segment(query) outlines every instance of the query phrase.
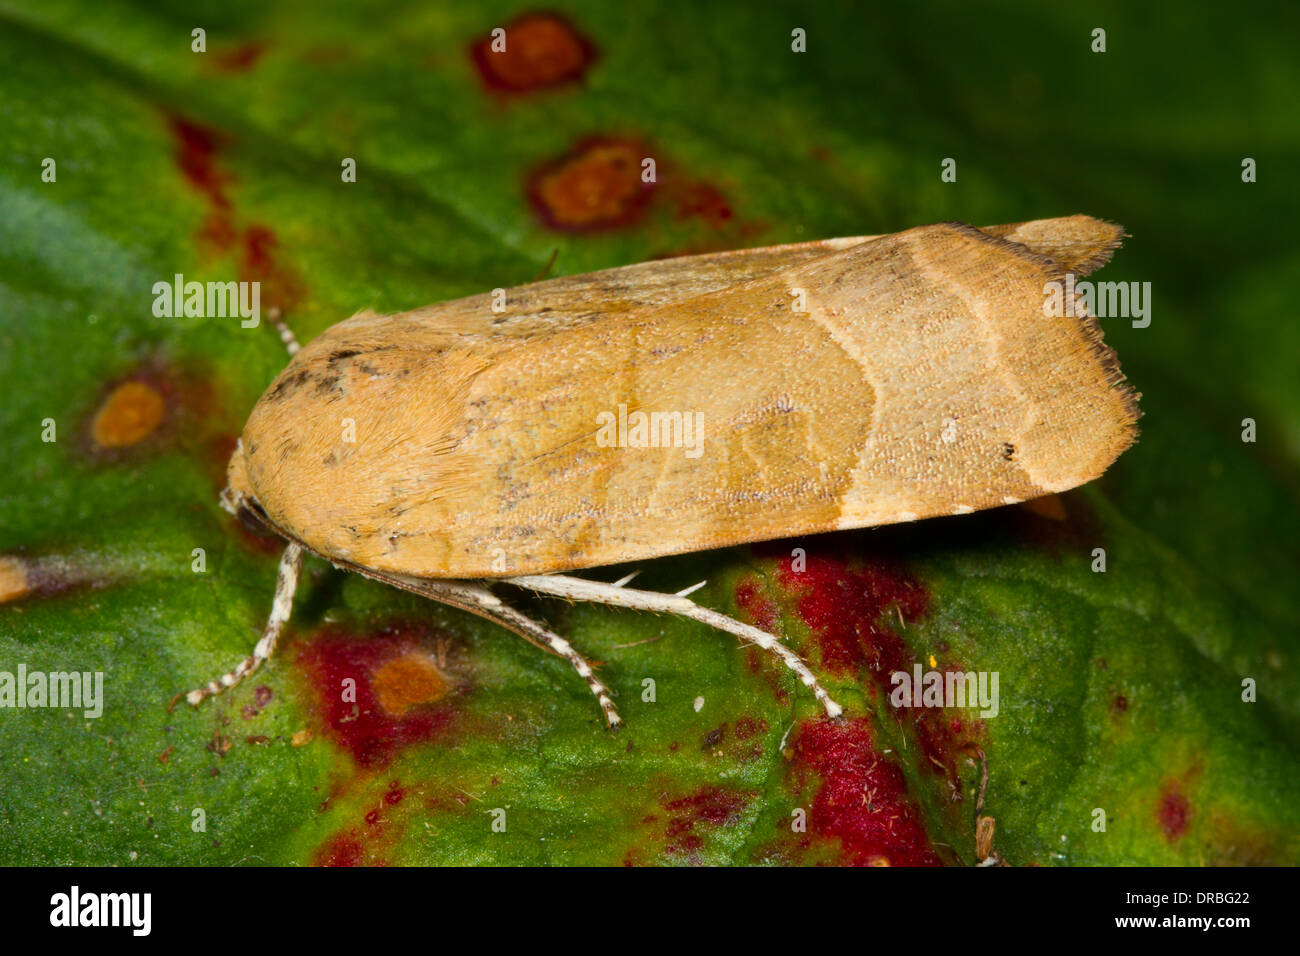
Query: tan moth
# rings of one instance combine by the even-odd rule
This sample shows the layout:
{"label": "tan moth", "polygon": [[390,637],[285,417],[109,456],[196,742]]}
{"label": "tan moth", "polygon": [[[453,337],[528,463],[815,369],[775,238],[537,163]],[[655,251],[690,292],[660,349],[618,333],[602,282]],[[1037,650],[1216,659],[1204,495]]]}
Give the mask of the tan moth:
{"label": "tan moth", "polygon": [[229,465],[223,507],[261,521],[287,540],[271,614],[255,651],[228,674],[186,695],[192,705],[238,683],[270,656],[290,610],[304,550],[341,568],[474,612],[569,660],[588,684],[612,728],[620,722],[609,691],[570,642],[502,602],[489,585],[502,582],[547,595],[686,616],[738,636],[779,657],[834,718],[842,712],[801,659],[771,634],[696,604],[684,592],[659,594],[561,573],[751,542],[973,512],[1073,488],[1099,476],[1135,439],[1138,405],[1094,319],[1078,304],[1061,316],[1044,314],[1047,290],[1104,265],[1123,237],[1121,227],[1082,215],[978,229],[957,222],[921,227],[892,235],[838,239],[659,261],[529,284],[496,296],[484,294],[390,316],[363,312],[330,328],[301,350],[281,326],[292,360],[254,407]]}

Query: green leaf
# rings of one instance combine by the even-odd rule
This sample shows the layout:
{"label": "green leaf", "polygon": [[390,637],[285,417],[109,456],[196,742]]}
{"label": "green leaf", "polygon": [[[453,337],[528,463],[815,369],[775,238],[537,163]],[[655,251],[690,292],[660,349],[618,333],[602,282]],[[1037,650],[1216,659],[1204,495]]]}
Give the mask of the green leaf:
{"label": "green leaf", "polygon": [[[102,672],[103,707],[0,708],[0,862],[101,864],[372,863],[975,863],[977,813],[996,820],[992,851],[1011,865],[1300,863],[1296,664],[1300,335],[1290,309],[1299,129],[1284,123],[1298,82],[1293,23],[1236,8],[1231,30],[1205,32],[1189,12],[936,4],[864,10],[857,4],[612,5],[577,1],[532,40],[550,54],[497,76],[472,54],[495,26],[525,36],[512,4],[185,3],[0,2],[0,56],[5,60],[0,207],[0,700],[5,672]],[[278,548],[218,509],[226,461],[248,411],[287,359],[267,324],[155,315],[155,282],[252,280],[304,341],[359,309],[402,310],[551,274],[571,274],[678,253],[884,232],[951,218],[984,225],[1078,212],[1123,222],[1132,235],[1103,277],[1153,284],[1151,326],[1106,319],[1106,334],[1143,397],[1142,439],[1096,484],[1037,506],[648,562],[637,586],[670,592],[707,578],[695,600],[786,635],[848,711],[832,724],[788,672],[734,639],[689,622],[508,594],[599,662],[628,726],[612,735],[570,666],[477,619],[308,560],[293,619],[273,660],[247,683],[194,711],[171,698],[226,671],[252,649],[271,605]],[[891,675],[913,669],[998,675],[998,707],[894,707]],[[624,196],[599,180],[601,152],[657,159],[655,189]],[[539,81],[537,62],[561,64],[555,85],[514,91]],[[1095,26],[1107,29],[1107,53],[1090,52]],[[957,159],[957,183],[939,181],[945,157]],[[1258,161],[1258,183],[1241,181],[1243,158]],[[793,28],[806,30],[807,53],[791,52]]]}

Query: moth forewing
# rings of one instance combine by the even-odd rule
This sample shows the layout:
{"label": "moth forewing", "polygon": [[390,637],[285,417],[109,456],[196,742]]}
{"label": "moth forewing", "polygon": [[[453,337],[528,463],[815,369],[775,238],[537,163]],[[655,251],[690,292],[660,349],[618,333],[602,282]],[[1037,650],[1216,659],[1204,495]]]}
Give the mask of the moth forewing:
{"label": "moth forewing", "polygon": [[[1093,319],[1079,310],[1061,318],[1043,314],[1046,288],[1070,271],[1082,276],[1106,261],[1122,236],[1121,228],[1085,216],[986,228],[948,223],[898,233],[666,260],[522,286],[500,298],[477,296],[396,315],[360,314],[327,330],[298,353],[254,408],[229,468],[230,501],[255,509],[283,535],[333,562],[395,581],[512,580],[552,594],[568,588],[541,575],[770,539],[978,510],[1073,487],[1098,476],[1134,439],[1137,405]],[[551,632],[521,624],[477,591],[469,608],[571,659],[611,716],[612,706],[580,657],[561,648]],[[578,580],[580,598],[706,618],[673,602]],[[670,424],[679,441],[633,440],[632,419]],[[784,657],[831,714],[839,710],[811,676]]]}
{"label": "moth forewing", "polygon": [[[495,316],[474,299],[384,318],[367,315],[335,325],[302,350],[256,407],[243,434],[249,489],[272,519],[315,551],[369,567],[431,577],[501,577],[578,569],[755,541],[985,508],[1065,489],[1096,477],[1132,437],[1132,406],[1086,316],[1057,320],[1042,315],[1043,285],[1062,274],[1061,266],[1017,243],[948,223],[832,248],[775,270],[746,271],[731,285],[680,283],[678,298],[636,302],[623,277],[604,285],[601,274],[536,284],[520,295],[524,312]],[[627,413],[691,415],[705,434],[702,452],[598,440],[602,417]],[[548,325],[538,317],[546,299],[567,304]],[[796,288],[808,291],[806,313],[789,306]],[[939,432],[954,421],[955,439],[945,442]],[[689,260],[669,268],[689,275]]]}

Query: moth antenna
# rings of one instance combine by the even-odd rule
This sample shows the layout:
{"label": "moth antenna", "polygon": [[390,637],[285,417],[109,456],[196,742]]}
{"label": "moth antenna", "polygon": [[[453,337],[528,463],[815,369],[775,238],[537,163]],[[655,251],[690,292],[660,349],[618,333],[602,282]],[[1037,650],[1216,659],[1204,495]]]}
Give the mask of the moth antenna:
{"label": "moth antenna", "polygon": [[633,571],[610,585],[613,587],[623,587],[640,574],[640,569]]}
{"label": "moth antenna", "polygon": [[283,343],[291,358],[299,352],[300,346],[293,332],[284,320],[278,306],[271,306],[267,311],[267,319],[277,331]]}
{"label": "moth antenna", "polygon": [[707,581],[702,581],[679,591],[674,593],[676,597],[685,597],[706,586]]}
{"label": "moth antenna", "polygon": [[255,671],[266,660],[273,655],[281,629],[290,617],[294,595],[300,575],[302,552],[302,547],[296,543],[288,543],[282,555],[279,565],[276,589],[272,609],[261,638],[250,655],[229,672],[203,687],[188,692],[184,697],[191,706],[198,706],[204,699],[218,694],[235,686]]}
{"label": "moth antenna", "polygon": [[761,648],[778,657],[809,688],[831,718],[842,716],[843,708],[833,700],[801,659],[775,637],[757,628],[696,604],[684,597],[612,586],[604,583],[569,576],[549,574],[521,576],[503,579],[507,582],[526,589],[575,601],[579,600],[641,610],[673,614],[695,620],[736,636]]}

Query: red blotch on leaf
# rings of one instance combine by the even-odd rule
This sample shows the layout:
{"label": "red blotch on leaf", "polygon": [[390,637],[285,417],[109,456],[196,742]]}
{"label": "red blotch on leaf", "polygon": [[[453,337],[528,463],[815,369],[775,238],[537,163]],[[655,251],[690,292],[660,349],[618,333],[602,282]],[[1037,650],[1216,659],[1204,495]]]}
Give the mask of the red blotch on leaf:
{"label": "red blotch on leaf", "polygon": [[943,865],[922,825],[920,812],[908,796],[905,776],[898,765],[874,749],[869,722],[865,719],[837,722],[821,719],[802,724],[792,744],[796,774],[815,773],[822,781],[807,817],[812,834],[839,839],[844,862],[854,865],[931,866]]}
{"label": "red blotch on leaf", "polygon": [[[763,591],[757,578],[745,578],[737,584],[734,594],[735,603],[747,614],[754,625],[771,633],[780,633],[777,605]],[[747,666],[750,671],[763,677],[777,700],[784,705],[789,699],[789,694],[781,683],[783,676],[775,668],[763,666],[769,661],[766,653],[753,646],[747,646],[744,650]]]}
{"label": "red blotch on leaf", "polygon": [[734,594],[735,603],[746,612],[753,625],[770,633],[778,629],[778,611],[776,603],[763,593],[757,580],[753,578],[745,578],[737,584]]}
{"label": "red blotch on leaf", "polygon": [[171,131],[177,143],[177,162],[186,180],[215,206],[227,209],[230,204],[225,192],[225,187],[230,181],[230,177],[217,169],[216,156],[222,138],[217,131],[174,115],[170,119]]}
{"label": "red blotch on leaf", "polygon": [[297,305],[305,293],[305,286],[295,271],[284,265],[279,259],[277,253],[279,241],[274,231],[267,226],[255,224],[249,226],[243,234],[243,253],[240,276],[242,281],[256,281],[260,283],[260,302],[263,307],[276,307],[283,311],[288,311]]}
{"label": "red blotch on leaf", "polygon": [[793,560],[785,555],[779,564],[778,579],[782,586],[797,594],[796,610],[816,637],[825,669],[848,675],[865,666],[883,686],[890,687],[889,675],[898,670],[909,670],[914,656],[891,627],[889,615],[899,617],[907,624],[924,616],[929,596],[923,585],[899,567],[887,561],[873,561],[860,568],[852,568],[841,558],[809,552],[804,569],[796,572]]}
{"label": "red blotch on leaf", "polygon": [[684,175],[677,173],[666,163],[660,165],[660,173],[666,173],[661,195],[663,201],[671,205],[678,223],[701,223],[711,232],[702,238],[697,236],[686,244],[651,257],[657,259],[706,254],[734,249],[746,245],[769,228],[764,221],[753,219],[741,219],[736,216],[734,206],[721,189],[707,182],[691,180]]}
{"label": "red blotch on leaf", "polygon": [[1182,792],[1179,782],[1169,782],[1162,791],[1157,810],[1157,815],[1160,825],[1168,840],[1173,842],[1181,838],[1188,828],[1192,812],[1189,800]]}
{"label": "red blotch on leaf", "polygon": [[266,43],[246,43],[239,46],[226,50],[214,52],[211,56],[212,63],[220,70],[224,72],[243,72],[252,68],[266,51],[267,47]]}
{"label": "red blotch on leaf", "polygon": [[732,208],[721,192],[716,187],[702,183],[691,183],[676,191],[674,196],[677,219],[699,218],[714,229],[722,228],[730,222],[733,216]]}
{"label": "red blotch on leaf", "polygon": [[347,834],[334,837],[316,852],[313,863],[317,866],[330,867],[352,867],[362,865],[364,858],[364,848],[361,841]]}
{"label": "red blotch on leaf", "polygon": [[173,115],[169,124],[177,143],[177,161],[185,179],[207,199],[210,209],[196,232],[196,242],[206,255],[218,256],[236,250],[240,255],[240,281],[260,283],[259,305],[263,308],[275,307],[288,312],[304,297],[307,288],[295,271],[284,264],[277,255],[279,241],[273,229],[261,223],[251,223],[242,232],[238,227],[232,205],[225,188],[234,179],[219,168],[216,156],[223,140],[219,132]]}
{"label": "red blotch on leaf", "polygon": [[[361,823],[340,831],[318,848],[313,857],[313,864],[319,866],[388,866],[395,849],[400,846],[408,820],[397,808],[407,794],[398,781],[392,781],[385,792],[362,813]],[[324,803],[321,808],[322,813],[327,808]]]}
{"label": "red blotch on leaf", "polygon": [[[323,713],[329,735],[350,753],[360,766],[368,768],[388,766],[403,747],[436,739],[450,728],[456,713],[447,699],[447,682],[440,680],[428,699],[421,700],[405,678],[413,660],[436,668],[421,631],[404,625],[375,635],[354,635],[338,629],[329,630],[310,642],[299,654],[299,663],[306,667],[320,693]],[[344,699],[347,679],[355,681],[355,701]],[[384,707],[400,699],[402,706],[399,712],[391,712]],[[384,686],[385,682],[400,682],[400,687]]]}
{"label": "red blotch on leaf", "polygon": [[238,233],[228,210],[220,209],[208,214],[197,229],[195,236],[200,248],[205,256],[218,256],[235,245],[238,239]]}
{"label": "red blotch on leaf", "polygon": [[515,94],[532,92],[580,81],[595,58],[595,50],[592,44],[563,17],[550,13],[527,13],[504,27],[504,50],[493,50],[495,38],[490,34],[475,42],[470,49],[470,55],[485,85],[490,89]]}
{"label": "red blotch on leaf", "polygon": [[662,797],[660,803],[669,816],[664,833],[666,841],[665,852],[671,855],[694,855],[703,845],[703,836],[696,829],[697,824],[705,824],[709,827],[719,827],[736,822],[752,795],[708,785],[686,796],[671,799]]}
{"label": "red blotch on leaf", "polygon": [[[820,666],[828,672],[857,676],[864,669],[887,699],[895,687],[890,675],[900,671],[912,675],[916,656],[896,630],[925,617],[930,596],[923,584],[894,562],[882,559],[854,563],[840,555],[810,548],[798,566],[785,547],[756,548],[760,555],[766,551],[777,557],[776,583],[793,598],[794,608],[811,632],[820,653]],[[927,767],[946,776],[955,794],[960,786],[959,763],[982,733],[984,724],[976,719],[968,728],[941,708],[903,707],[894,712],[911,720]],[[754,591],[737,589],[737,603],[755,619],[777,620],[775,608],[769,608],[755,578],[741,585]],[[948,660],[944,670],[963,670]]]}

